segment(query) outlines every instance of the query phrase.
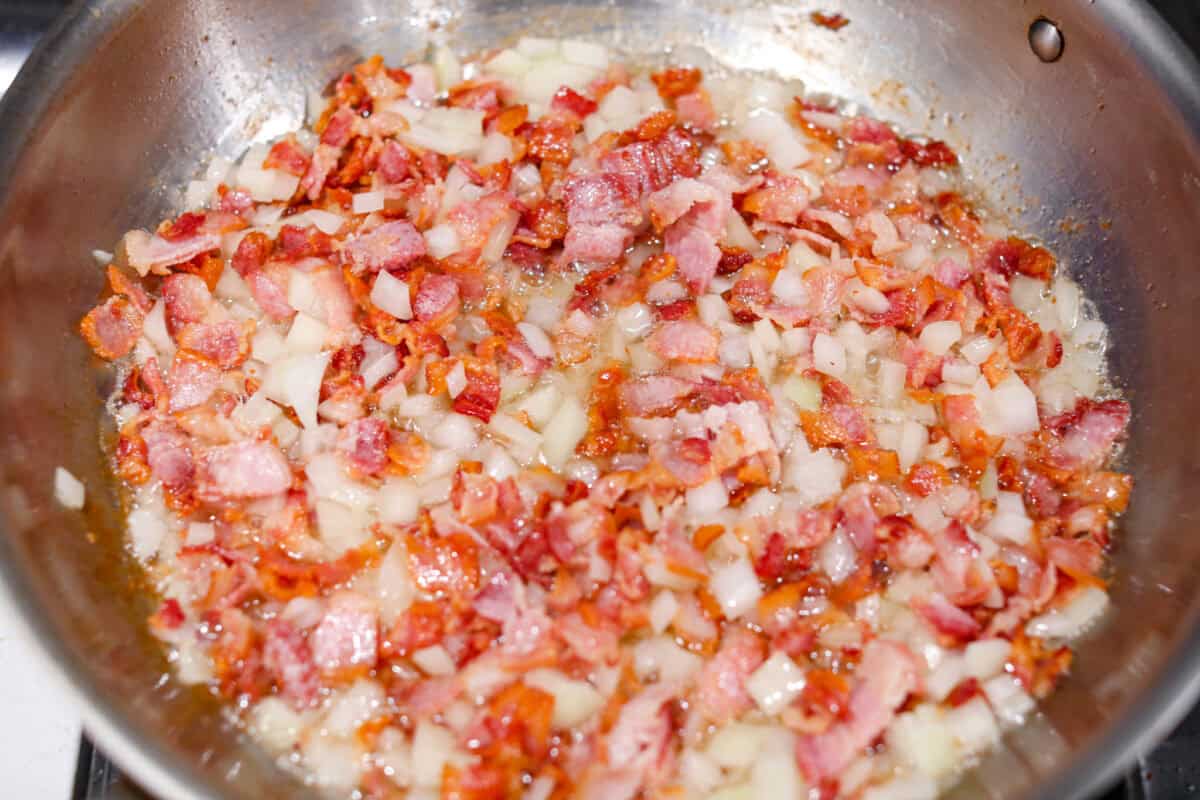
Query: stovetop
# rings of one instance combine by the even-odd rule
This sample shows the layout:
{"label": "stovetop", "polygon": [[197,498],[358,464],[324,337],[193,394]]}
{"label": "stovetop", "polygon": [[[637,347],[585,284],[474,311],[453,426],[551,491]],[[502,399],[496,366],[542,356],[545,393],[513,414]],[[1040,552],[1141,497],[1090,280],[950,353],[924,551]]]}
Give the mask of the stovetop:
{"label": "stovetop", "polygon": [[[1200,796],[1200,706],[1197,706],[1178,728],[1157,748],[1139,760],[1113,788],[1093,800],[1172,800]],[[40,36],[69,3],[65,0],[0,0],[0,92],[7,88],[28,53]],[[153,800],[120,773],[112,763],[84,737],[80,743],[71,800]],[[1151,0],[1151,4],[1170,22],[1195,51],[1200,52],[1200,0]]]}

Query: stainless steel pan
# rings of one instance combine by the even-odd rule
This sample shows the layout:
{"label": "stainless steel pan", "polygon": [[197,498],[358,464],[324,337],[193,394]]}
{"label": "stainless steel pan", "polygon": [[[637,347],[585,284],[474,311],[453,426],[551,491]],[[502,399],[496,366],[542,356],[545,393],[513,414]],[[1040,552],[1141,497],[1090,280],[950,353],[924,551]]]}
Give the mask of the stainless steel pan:
{"label": "stainless steel pan", "polygon": [[[168,212],[179,196],[170,190],[192,176],[209,147],[231,156],[255,137],[269,137],[300,123],[306,90],[367,53],[402,61],[440,38],[468,51],[526,32],[597,37],[639,54],[682,45],[706,47],[723,64],[772,70],[857,101],[909,129],[927,131],[956,145],[992,203],[1026,231],[1049,241],[1086,288],[1114,333],[1113,368],[1135,405],[1128,461],[1138,484],[1118,552],[1111,618],[1081,649],[1074,674],[1037,719],[963,781],[961,796],[1064,798],[1094,789],[1170,728],[1200,693],[1200,428],[1197,424],[1200,326],[1200,68],[1151,10],[1132,0],[942,0],[938,1],[822,0],[820,9],[845,13],[852,23],[837,34],[808,23],[813,3],[724,3],[719,0],[450,0],[329,0],[149,0],[96,0],[77,4],[28,62],[0,109],[0,563],[5,583],[48,657],[83,707],[88,730],[125,769],[163,798],[304,796],[304,792],[229,728],[211,699],[161,676],[168,668],[142,628],[149,607],[119,546],[119,516],[101,452],[100,402],[111,387],[73,331],[103,282],[88,252]],[[83,477],[90,491],[87,514],[65,513],[51,499],[51,474],[58,463]],[[1028,29],[1042,15],[1057,22],[1067,44],[1060,60],[1044,64],[1029,47]]]}

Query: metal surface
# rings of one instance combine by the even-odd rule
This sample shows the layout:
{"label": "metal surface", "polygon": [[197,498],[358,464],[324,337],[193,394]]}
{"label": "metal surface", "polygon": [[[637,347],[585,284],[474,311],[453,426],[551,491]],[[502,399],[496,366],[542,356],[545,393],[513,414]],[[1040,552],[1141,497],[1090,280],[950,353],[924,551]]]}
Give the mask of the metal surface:
{"label": "metal surface", "polygon": [[[660,52],[664,45],[706,47],[719,62],[803,77],[812,88],[850,97],[909,130],[925,130],[956,145],[996,211],[1052,245],[1085,287],[1114,331],[1113,368],[1136,407],[1127,459],[1139,483],[1116,558],[1112,616],[1080,649],[1076,672],[1033,724],[1013,735],[955,790],[958,796],[1063,798],[1082,795],[1108,781],[1181,718],[1200,690],[1200,539],[1195,529],[1200,446],[1194,423],[1200,367],[1187,344],[1200,339],[1194,255],[1200,244],[1200,90],[1196,63],[1147,6],[1120,0],[895,4],[876,0],[825,0],[820,8],[845,14],[852,24],[836,33],[808,24],[809,5],[603,1],[564,4],[501,2],[259,0],[255,3],[99,0],[76,6],[35,52],[0,110],[0,570],[54,667],[82,701],[89,732],[118,763],[161,798],[306,796],[304,791],[230,730],[211,698],[161,677],[167,667],[142,627],[148,603],[136,593],[137,574],[121,551],[115,499],[100,449],[99,407],[108,383],[73,332],[79,317],[96,298],[103,278],[87,254],[169,210],[178,195],[164,189],[190,178],[210,146],[227,155],[300,122],[305,92],[361,56],[377,51],[398,62],[439,38],[466,52],[524,32],[594,36],[636,53]],[[65,464],[89,486],[87,514],[65,513],[53,504],[50,477],[56,464]],[[1045,65],[1029,49],[1028,28],[1040,14],[1058,22],[1070,44],[1058,61]]]}

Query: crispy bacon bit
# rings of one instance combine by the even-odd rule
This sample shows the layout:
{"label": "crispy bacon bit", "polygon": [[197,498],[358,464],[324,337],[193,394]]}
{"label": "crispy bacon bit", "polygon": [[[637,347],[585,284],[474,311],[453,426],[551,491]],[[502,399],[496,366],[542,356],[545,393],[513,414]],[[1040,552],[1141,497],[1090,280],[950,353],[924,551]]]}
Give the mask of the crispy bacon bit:
{"label": "crispy bacon bit", "polygon": [[815,11],[810,14],[811,21],[818,26],[823,27],[836,32],[849,24],[849,19],[839,13],[828,13],[820,11]]}
{"label": "crispy bacon bit", "polygon": [[279,686],[281,695],[297,709],[309,707],[316,703],[320,687],[320,681],[310,648],[299,632],[287,621],[277,620],[268,625],[263,650],[263,662]]}
{"label": "crispy bacon bit", "polygon": [[694,177],[700,172],[699,149],[694,140],[685,132],[677,128],[672,129],[649,141],[639,141],[613,151],[602,158],[600,164],[603,169],[634,179],[642,195],[664,188],[680,177]]}
{"label": "crispy bacon bit", "polygon": [[276,446],[267,442],[243,441],[211,448],[199,458],[199,496],[210,502],[234,501],[273,496],[284,492],[292,485],[292,473],[287,459]]}
{"label": "crispy bacon bit", "polygon": [[726,631],[721,648],[702,670],[697,679],[696,702],[701,713],[714,724],[723,724],[739,716],[754,704],[744,685],[750,675],[765,659],[763,642],[757,635],[743,628]]}
{"label": "crispy bacon bit", "polygon": [[98,356],[107,360],[113,360],[124,357],[132,351],[141,333],[143,315],[133,303],[122,297],[114,296],[90,311],[80,323],[80,332]]}
{"label": "crispy bacon bit", "polygon": [[342,261],[356,272],[369,272],[399,270],[426,253],[425,240],[412,224],[406,221],[397,220],[385,223],[366,234],[360,234],[343,247],[341,254]]}
{"label": "crispy bacon bit", "polygon": [[343,591],[334,594],[330,599],[328,609],[310,636],[310,642],[314,662],[322,671],[333,672],[351,669],[370,669],[375,665],[378,655],[377,612],[361,593],[350,591]]}
{"label": "crispy bacon bit", "polygon": [[918,687],[918,673],[915,658],[903,645],[885,640],[874,640],[865,648],[862,661],[856,673],[856,683],[849,699],[845,720],[837,723],[823,734],[802,736],[797,742],[796,757],[805,774],[814,782],[837,777],[850,762],[885,729],[908,694]]}
{"label": "crispy bacon bit", "polygon": [[665,359],[692,362],[707,362],[716,360],[718,343],[717,336],[700,322],[681,320],[661,322],[647,343],[650,349]]}

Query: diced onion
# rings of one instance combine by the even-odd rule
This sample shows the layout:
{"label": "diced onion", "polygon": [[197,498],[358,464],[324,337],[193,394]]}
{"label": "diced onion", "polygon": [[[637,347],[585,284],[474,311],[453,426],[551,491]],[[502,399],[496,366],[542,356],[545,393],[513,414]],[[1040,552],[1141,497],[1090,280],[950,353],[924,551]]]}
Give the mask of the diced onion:
{"label": "diced onion", "polygon": [[775,714],[783,710],[803,689],[806,683],[805,673],[784,651],[776,651],[754,671],[746,682],[746,689],[764,713]]}
{"label": "diced onion", "polygon": [[709,741],[705,752],[714,762],[727,769],[745,768],[754,762],[760,751],[767,729],[761,726],[735,722],[726,725],[718,730]]}
{"label": "diced onion", "polygon": [[383,210],[385,205],[385,194],[382,190],[363,192],[354,194],[352,200],[352,211],[356,214],[366,214]]}
{"label": "diced onion", "polygon": [[292,407],[303,426],[307,428],[315,427],[317,423],[318,394],[331,353],[327,351],[308,355],[293,356],[272,364],[262,384],[262,390],[267,397],[280,403]]}
{"label": "diced onion", "polygon": [[284,340],[285,348],[291,355],[304,355],[320,353],[329,331],[328,327],[323,323],[304,313],[297,313],[294,317],[288,333]]}
{"label": "diced onion", "polygon": [[519,322],[516,326],[535,355],[541,358],[552,358],[555,352],[553,344],[544,330],[537,326],[527,322]]}
{"label": "diced onion", "polygon": [[747,559],[742,558],[714,570],[710,583],[710,589],[728,619],[736,619],[753,609],[762,595],[762,588],[752,566]]}
{"label": "diced onion", "polygon": [[700,486],[690,488],[686,490],[685,495],[688,508],[694,518],[702,518],[712,514],[726,507],[729,501],[728,493],[720,477],[715,477]]}
{"label": "diced onion", "polygon": [[379,271],[371,291],[370,299],[373,304],[394,317],[401,320],[410,320],[412,316],[411,298],[409,286],[406,282],[396,278],[386,271]]}
{"label": "diced onion", "polygon": [[846,350],[840,341],[826,333],[818,333],[813,340],[813,364],[815,369],[833,377],[840,377],[844,375],[846,370]]}
{"label": "diced onion", "polygon": [[438,644],[412,652],[411,659],[415,665],[428,675],[435,676],[445,676],[454,674],[456,666],[454,661],[446,650]]}
{"label": "diced onion", "polygon": [[85,485],[70,472],[61,466],[55,468],[54,475],[54,492],[56,500],[65,508],[73,510],[78,510],[83,508],[85,501]]}
{"label": "diced onion", "polygon": [[818,552],[818,562],[834,584],[839,584],[851,575],[857,567],[857,552],[853,544],[845,533],[838,531],[835,535],[822,544]]}
{"label": "diced onion", "polygon": [[1071,639],[1077,637],[1102,615],[1108,606],[1109,600],[1107,593],[1097,587],[1092,586],[1079,591],[1065,604],[1031,619],[1025,626],[1026,632],[1032,636],[1061,640]]}
{"label": "diced onion", "polygon": [[955,320],[944,320],[927,324],[922,331],[918,339],[919,343],[923,349],[936,356],[944,356],[950,349],[962,336],[961,325]]}
{"label": "diced onion", "polygon": [[590,684],[585,681],[571,679],[557,670],[541,668],[526,673],[524,680],[526,685],[542,690],[553,696],[555,701],[552,721],[555,728],[571,729],[582,724],[592,717],[603,705],[604,697]]}
{"label": "diced onion", "polygon": [[438,259],[444,259],[459,251],[461,246],[457,231],[454,226],[447,223],[443,223],[432,227],[425,231],[424,236],[430,255]]}
{"label": "diced onion", "polygon": [[555,468],[560,467],[566,462],[588,430],[588,419],[586,411],[575,397],[566,397],[557,411],[547,424],[543,431],[542,454],[548,465]]}
{"label": "diced onion", "polygon": [[673,592],[665,590],[659,592],[650,604],[649,617],[651,628],[657,633],[663,633],[671,623],[679,609],[679,604]]}

